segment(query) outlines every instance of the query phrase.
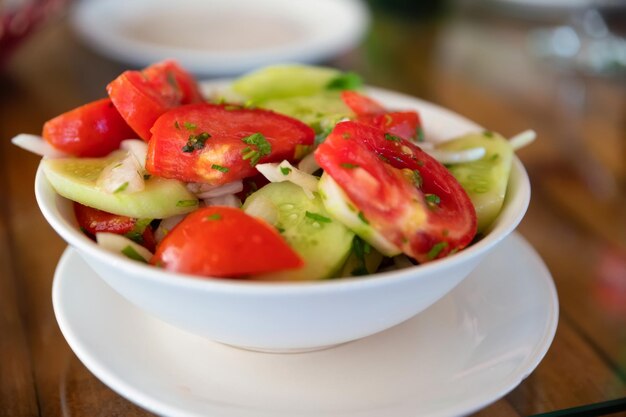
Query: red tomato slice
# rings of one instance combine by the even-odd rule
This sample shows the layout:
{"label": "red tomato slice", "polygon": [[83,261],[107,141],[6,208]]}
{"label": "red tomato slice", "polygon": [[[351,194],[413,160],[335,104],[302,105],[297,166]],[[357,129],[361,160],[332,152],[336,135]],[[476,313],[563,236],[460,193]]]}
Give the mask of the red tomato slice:
{"label": "red tomato slice", "polygon": [[[254,167],[255,163],[279,162],[285,159],[293,160],[297,145],[312,145],[315,134],[311,128],[298,120],[266,110],[256,109],[248,109],[230,105],[215,105],[207,103],[201,103],[179,107],[166,113],[158,119],[152,130],[153,135],[148,147],[146,167],[149,172],[160,177],[179,179],[188,182],[202,182],[217,185],[252,176],[258,173]],[[255,134],[262,134],[262,138]]]}
{"label": "red tomato slice", "polygon": [[386,108],[375,100],[354,90],[345,90],[341,92],[341,97],[345,104],[358,116],[362,115],[383,114],[387,112]]}
{"label": "red tomato slice", "polygon": [[236,208],[211,206],[194,211],[170,231],[158,246],[155,254],[150,263],[172,271],[211,277],[239,277],[302,267],[304,263],[296,253],[272,226],[247,214],[241,210]]}
{"label": "red tomato slice", "polygon": [[318,163],[338,184],[375,229],[410,256],[421,262],[443,257],[468,245],[476,234],[476,217],[475,210],[468,196],[461,186],[445,167],[410,142],[390,135],[379,129],[356,122],[344,122],[338,124],[322,145],[317,148],[315,156]]}
{"label": "red tomato slice", "polygon": [[407,140],[414,141],[421,140],[421,121],[417,111],[390,111],[373,99],[355,91],[342,91],[342,98],[343,100],[357,116],[355,120],[362,123],[381,129],[388,133],[395,135]]}
{"label": "red tomato slice", "polygon": [[55,148],[74,156],[83,157],[97,157],[104,156],[118,148],[121,141],[125,139],[136,138],[137,134],[129,127],[109,99],[102,99],[87,104],[62,114],[46,122],[43,127],[42,137]]}
{"label": "red tomato slice", "polygon": [[136,223],[136,219],[129,217],[113,214],[90,207],[74,202],[73,206],[76,218],[80,228],[84,231],[93,236],[98,232],[106,232],[120,234],[125,234],[132,231]]}
{"label": "red tomato slice", "polygon": [[131,127],[147,142],[150,138],[150,129],[158,117],[170,109],[180,105],[201,102],[202,97],[196,82],[193,77],[173,61],[166,61],[149,66],[142,71],[125,71],[107,86],[108,94],[122,116]]}

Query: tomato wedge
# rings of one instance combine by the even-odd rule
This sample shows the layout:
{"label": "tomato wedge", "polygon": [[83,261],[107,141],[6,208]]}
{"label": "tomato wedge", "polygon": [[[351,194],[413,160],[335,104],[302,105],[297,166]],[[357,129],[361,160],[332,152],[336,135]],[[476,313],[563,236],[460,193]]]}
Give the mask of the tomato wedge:
{"label": "tomato wedge", "polygon": [[259,219],[255,218],[236,208],[212,206],[203,208],[193,212],[170,231],[158,246],[155,254],[150,263],[172,271],[204,276],[232,278],[302,267],[304,263],[273,227]]}
{"label": "tomato wedge", "polygon": [[121,141],[125,139],[136,138],[137,134],[129,127],[110,100],[106,98],[86,104],[62,114],[46,122],[43,127],[42,137],[56,149],[77,157],[97,157],[104,156],[118,148]]}
{"label": "tomato wedge", "polygon": [[201,102],[202,96],[195,79],[175,62],[169,60],[160,63],[154,64],[141,71],[125,71],[107,86],[107,92],[121,115],[126,121],[139,135],[145,142],[150,140],[150,129],[159,116],[172,108],[186,104]]}
{"label": "tomato wedge", "polygon": [[471,242],[476,233],[476,214],[471,201],[461,186],[445,167],[407,140],[391,135],[377,128],[356,122],[347,121],[338,124],[316,151],[315,156],[318,163],[335,181],[359,210],[370,225],[406,254],[421,262],[439,258],[462,249]]}
{"label": "tomato wedge", "polygon": [[389,111],[381,104],[369,97],[355,91],[342,91],[341,96],[346,105],[356,114],[356,121],[381,129],[388,133],[395,135],[407,140],[414,141],[422,141],[421,120],[417,111]]}
{"label": "tomato wedge", "polygon": [[254,166],[258,163],[279,162],[285,159],[294,160],[297,146],[313,144],[315,134],[311,128],[298,120],[266,110],[242,108],[238,106],[202,103],[178,107],[164,114],[157,121],[152,130],[152,138],[149,144],[146,165],[147,170],[154,175],[190,182],[202,182],[217,185],[252,176],[258,173]]}
{"label": "tomato wedge", "polygon": [[83,231],[93,236],[99,232],[106,232],[120,234],[125,234],[131,232],[134,228],[136,223],[136,219],[130,217],[113,214],[78,203],[74,202],[73,206],[75,215],[79,226]]}

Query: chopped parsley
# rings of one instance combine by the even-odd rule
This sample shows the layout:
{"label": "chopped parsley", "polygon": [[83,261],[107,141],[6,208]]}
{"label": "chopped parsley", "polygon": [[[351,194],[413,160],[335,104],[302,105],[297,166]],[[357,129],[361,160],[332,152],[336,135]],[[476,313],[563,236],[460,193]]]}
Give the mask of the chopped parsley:
{"label": "chopped parsley", "polygon": [[147,263],[147,261],[130,245],[128,245],[122,249],[121,252],[126,256],[131,259],[145,263]]}
{"label": "chopped parsley", "polygon": [[443,250],[448,247],[448,243],[446,242],[439,242],[432,246],[432,247],[427,254],[427,259],[431,260],[435,259],[441,252]]}
{"label": "chopped parsley", "polygon": [[186,144],[183,146],[182,151],[188,153],[204,148],[206,142],[211,136],[208,132],[203,132],[197,135],[190,135]]}
{"label": "chopped parsley", "polygon": [[361,210],[358,214],[359,219],[364,223],[367,224],[369,224],[369,222],[362,211]]}
{"label": "chopped parsley", "polygon": [[358,168],[359,166],[360,165],[349,163],[341,163],[340,165],[345,168],[350,169]]}
{"label": "chopped parsley", "polygon": [[431,207],[437,206],[439,205],[441,200],[439,196],[435,194],[425,194],[425,196],[424,196],[426,201],[430,208]]}
{"label": "chopped parsley", "polygon": [[416,131],[416,140],[419,142],[424,142],[425,140],[425,136],[423,128],[421,126],[417,126]]}
{"label": "chopped parsley", "polygon": [[292,171],[292,169],[288,167],[280,167],[280,170],[283,175],[286,176]]}
{"label": "chopped parsley", "polygon": [[412,180],[416,187],[421,188],[423,183],[423,179],[419,171],[417,170],[413,170],[412,173]]}
{"label": "chopped parsley", "polygon": [[492,138],[494,137],[494,133],[491,131],[487,130],[483,132],[483,135],[488,138]]}
{"label": "chopped parsley", "polygon": [[333,221],[329,218],[324,216],[317,213],[306,211],[305,214],[306,217],[322,223],[330,223]]}
{"label": "chopped parsley", "polygon": [[197,128],[197,125],[193,123],[186,121],[183,124],[184,128],[188,130],[193,130]]}
{"label": "chopped parsley", "polygon": [[117,189],[114,190],[114,193],[118,193],[122,192],[128,188],[129,184],[129,182],[124,182],[124,183],[120,185]]}
{"label": "chopped parsley", "polygon": [[343,72],[334,78],[330,80],[326,86],[326,89],[331,90],[354,90],[360,88],[362,85],[362,81],[361,77],[357,74],[353,72]]}
{"label": "chopped parsley", "polygon": [[357,261],[357,266],[351,271],[351,275],[356,276],[366,275],[369,274],[366,264],[365,259],[365,255],[371,253],[371,246],[367,242],[363,240],[359,237],[355,235],[352,242],[352,251]]}
{"label": "chopped parsley", "polygon": [[397,142],[401,142],[402,140],[402,138],[398,137],[398,136],[387,133],[385,133],[385,139],[389,141]]}
{"label": "chopped parsley", "polygon": [[212,221],[221,220],[222,218],[221,214],[217,213],[214,213],[212,214],[204,217],[205,222],[206,221]]}
{"label": "chopped parsley", "polygon": [[190,207],[198,205],[198,200],[180,200],[176,203],[176,207]]}
{"label": "chopped parsley", "polygon": [[268,142],[263,134],[257,132],[249,136],[245,137],[241,139],[245,144],[252,145],[247,147],[242,150],[242,156],[243,160],[250,160],[250,164],[254,167],[259,161],[263,157],[270,154],[272,150],[271,144]]}
{"label": "chopped parsley", "polygon": [[223,173],[225,173],[229,172],[229,168],[216,164],[212,164],[211,167],[213,169],[219,171]]}

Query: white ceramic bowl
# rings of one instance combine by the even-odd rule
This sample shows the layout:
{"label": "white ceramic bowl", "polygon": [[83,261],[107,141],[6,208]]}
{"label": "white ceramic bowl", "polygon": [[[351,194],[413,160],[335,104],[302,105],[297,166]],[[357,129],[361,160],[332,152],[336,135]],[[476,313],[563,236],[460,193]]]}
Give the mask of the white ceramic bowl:
{"label": "white ceramic bowl", "polygon": [[[363,277],[309,282],[275,283],[220,279],[209,279],[172,273],[131,260],[100,248],[80,231],[74,217],[71,203],[55,193],[40,168],[37,173],[35,184],[36,197],[43,215],[59,235],[78,251],[95,272],[120,294],[139,307],[170,324],[223,343],[251,349],[269,351],[294,351],[315,349],[359,339],[397,325],[424,310],[451,290],[471,272],[491,250],[516,228],[526,211],[530,196],[530,186],[526,172],[519,160],[515,158],[503,211],[485,237],[477,243],[450,257],[406,269]],[[425,130],[443,138],[479,129],[477,125],[449,111],[410,97],[371,88],[369,93],[393,108],[416,108],[420,111]]]}

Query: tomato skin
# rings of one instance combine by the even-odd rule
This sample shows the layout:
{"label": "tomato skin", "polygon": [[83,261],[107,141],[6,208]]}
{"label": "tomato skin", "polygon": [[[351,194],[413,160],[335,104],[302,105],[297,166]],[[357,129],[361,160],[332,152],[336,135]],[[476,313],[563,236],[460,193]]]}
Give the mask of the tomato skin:
{"label": "tomato skin", "polygon": [[386,132],[410,141],[417,141],[421,139],[418,132],[421,127],[421,120],[417,111],[390,111],[373,99],[355,91],[343,91],[341,96],[343,100],[351,109],[356,115],[355,120],[361,123],[378,128]]}
{"label": "tomato skin", "polygon": [[[421,262],[443,257],[468,245],[476,234],[476,215],[475,210],[467,194],[445,167],[409,141],[399,138],[389,139],[382,130],[356,122],[343,122],[338,124],[322,145],[316,151],[316,161],[335,180],[375,229],[410,256]],[[439,200],[435,205],[426,201],[429,195],[437,196]]]}
{"label": "tomato skin", "polygon": [[[181,180],[187,182],[201,182],[219,185],[259,174],[249,159],[243,160],[244,149],[251,147],[241,139],[260,132],[271,145],[271,153],[259,159],[259,163],[294,160],[296,145],[310,145],[314,142],[315,133],[309,126],[293,118],[266,110],[244,108],[228,105],[217,105],[206,103],[183,106],[171,110],[160,117],[154,125],[152,138],[149,143],[146,165],[147,170],[154,175]],[[199,135],[205,133],[212,135],[205,142],[202,148],[188,152],[182,151],[192,135]]]}
{"label": "tomato skin", "polygon": [[158,246],[155,254],[149,263],[171,271],[210,277],[232,278],[302,267],[303,261],[272,226],[235,208],[212,206],[199,209],[190,214],[170,231]]}
{"label": "tomato skin", "polygon": [[387,112],[386,108],[375,100],[365,95],[353,90],[345,90],[341,92],[341,97],[344,102],[357,116],[377,114],[383,114]]}
{"label": "tomato skin", "polygon": [[42,137],[53,147],[68,154],[79,157],[97,157],[104,156],[118,148],[121,141],[125,139],[136,138],[137,134],[129,127],[109,99],[105,98],[84,105],[62,114],[46,122],[43,127]]}
{"label": "tomato skin", "polygon": [[136,219],[129,217],[113,214],[74,202],[73,206],[75,215],[80,228],[84,231],[92,236],[99,232],[106,232],[120,234],[125,234],[132,231],[136,223]]}
{"label": "tomato skin", "polygon": [[167,60],[150,66],[141,71],[125,71],[113,81],[107,85],[107,92],[121,115],[126,121],[139,135],[145,142],[150,140],[150,129],[158,117],[170,109],[178,106],[202,101],[202,96],[194,78],[177,64],[173,61]]}

